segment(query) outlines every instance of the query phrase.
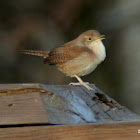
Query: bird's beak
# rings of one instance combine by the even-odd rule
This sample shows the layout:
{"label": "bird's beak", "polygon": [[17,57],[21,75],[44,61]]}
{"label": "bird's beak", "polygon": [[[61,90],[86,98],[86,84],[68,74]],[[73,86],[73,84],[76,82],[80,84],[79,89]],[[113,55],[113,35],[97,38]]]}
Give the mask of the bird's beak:
{"label": "bird's beak", "polygon": [[96,37],[96,40],[94,41],[97,41],[105,39],[105,35],[100,35],[100,37]]}

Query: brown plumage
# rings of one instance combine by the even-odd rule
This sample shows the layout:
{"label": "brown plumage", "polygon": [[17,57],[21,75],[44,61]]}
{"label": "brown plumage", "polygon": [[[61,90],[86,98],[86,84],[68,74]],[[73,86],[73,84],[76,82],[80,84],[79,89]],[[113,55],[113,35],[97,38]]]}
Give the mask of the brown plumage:
{"label": "brown plumage", "polygon": [[22,52],[26,54],[34,55],[43,57],[44,59],[45,57],[44,63],[47,63],[51,65],[57,65],[60,71],[71,77],[76,77],[80,83],[74,85],[83,85],[90,90],[92,90],[86,83],[82,81],[79,76],[83,76],[88,74],[92,72],[97,66],[100,63],[105,59],[106,55],[105,48],[101,40],[104,39],[99,33],[98,31],[94,30],[90,30],[86,32],[85,32],[79,36],[74,40],[67,43],[59,47],[52,49],[52,51],[48,51],[28,50],[23,50]]}
{"label": "brown plumage", "polygon": [[49,55],[50,51],[46,51],[34,50],[22,50],[21,52],[25,54],[28,54],[38,56],[45,58],[49,57]]}

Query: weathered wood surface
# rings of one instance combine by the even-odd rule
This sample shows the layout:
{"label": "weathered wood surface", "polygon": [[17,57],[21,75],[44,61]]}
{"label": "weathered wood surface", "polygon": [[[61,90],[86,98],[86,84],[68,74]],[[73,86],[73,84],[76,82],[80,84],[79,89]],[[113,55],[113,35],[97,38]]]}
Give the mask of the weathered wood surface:
{"label": "weathered wood surface", "polygon": [[[26,90],[29,89],[38,89],[40,85],[36,84],[11,84],[7,85],[0,85],[0,90],[3,89],[3,93],[1,91],[0,95],[3,97],[0,97],[0,125],[19,124],[43,123],[45,122],[47,123],[48,121],[45,109],[44,108],[42,105],[42,103],[39,92],[29,92]],[[9,94],[12,96],[3,96],[2,96],[6,88],[9,89],[8,93],[11,92],[13,92]],[[27,92],[28,92],[28,94],[23,94]]]}
{"label": "weathered wood surface", "polygon": [[138,129],[140,129],[140,122],[135,122],[127,123],[129,122],[125,123],[111,123],[105,124],[99,123],[79,125],[61,125],[41,126],[32,126],[20,127],[4,128],[0,128],[0,140],[46,140],[140,140],[140,133],[138,133]]}
{"label": "weathered wood surface", "polygon": [[0,125],[25,124],[78,124],[103,122],[108,123],[106,122],[127,121],[140,121],[140,116],[133,113],[126,108],[120,105],[115,101],[106,95],[98,89],[92,85],[91,85],[96,91],[89,91],[82,86],[58,86],[38,84],[13,84],[5,85],[1,84],[0,87]]}
{"label": "weathered wood surface", "polygon": [[[131,112],[103,93],[95,87],[91,85],[96,91],[87,91],[84,87],[80,86],[56,86],[37,84],[10,84],[8,85],[0,85],[0,140],[7,140],[12,139],[16,140],[20,139],[37,140],[39,139],[44,140],[72,140],[76,139],[82,140],[89,139],[93,140],[93,139],[122,140],[126,139],[131,140],[131,139],[138,140],[140,139],[140,134],[137,132],[140,128],[140,116],[137,115]],[[78,124],[76,125],[68,125],[69,124]],[[55,124],[62,124],[60,125],[53,125]],[[61,125],[66,123],[67,125]]]}

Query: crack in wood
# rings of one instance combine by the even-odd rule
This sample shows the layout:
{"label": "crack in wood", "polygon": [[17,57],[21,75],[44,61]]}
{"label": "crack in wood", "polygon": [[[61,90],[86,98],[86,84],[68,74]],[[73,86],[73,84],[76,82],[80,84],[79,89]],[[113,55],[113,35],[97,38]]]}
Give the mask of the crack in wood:
{"label": "crack in wood", "polygon": [[45,89],[37,88],[24,88],[22,89],[11,89],[13,90],[6,89],[4,90],[0,90],[0,97],[5,96],[14,95],[23,94],[27,94],[35,92],[40,92],[46,94],[52,94],[50,92],[43,90]]}
{"label": "crack in wood", "polygon": [[71,113],[79,117],[84,121],[87,123],[91,123],[89,122],[85,119],[79,114],[71,110],[62,110],[65,112]]}
{"label": "crack in wood", "polygon": [[36,127],[41,126],[48,126],[57,125],[57,124],[43,123],[36,123],[34,124],[12,124],[4,125],[0,125],[0,128],[14,128],[19,127],[17,128],[22,127],[27,127],[38,126]]}
{"label": "crack in wood", "polygon": [[106,105],[113,109],[117,108],[116,107],[113,102],[114,101],[109,101],[105,95],[100,93],[95,93],[97,97],[92,98],[94,101],[97,100]]}

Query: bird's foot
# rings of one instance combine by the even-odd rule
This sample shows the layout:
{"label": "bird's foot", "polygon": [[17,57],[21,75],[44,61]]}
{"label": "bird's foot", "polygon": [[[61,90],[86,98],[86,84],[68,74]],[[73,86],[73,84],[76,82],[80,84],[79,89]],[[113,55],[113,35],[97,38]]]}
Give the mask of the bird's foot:
{"label": "bird's foot", "polygon": [[88,86],[89,82],[81,82],[77,83],[71,83],[68,85],[82,85],[88,89],[89,90],[94,90],[94,89]]}
{"label": "bird's foot", "polygon": [[[82,84],[78,82],[76,83],[71,82],[71,83],[68,84],[71,85],[82,85]],[[89,82],[84,82],[85,84],[89,84]]]}

